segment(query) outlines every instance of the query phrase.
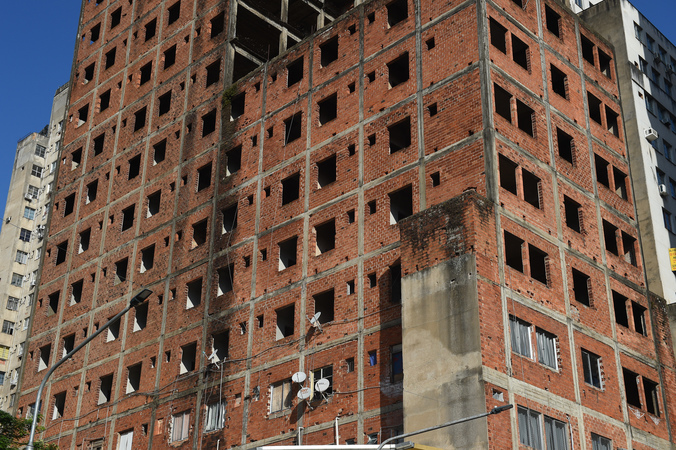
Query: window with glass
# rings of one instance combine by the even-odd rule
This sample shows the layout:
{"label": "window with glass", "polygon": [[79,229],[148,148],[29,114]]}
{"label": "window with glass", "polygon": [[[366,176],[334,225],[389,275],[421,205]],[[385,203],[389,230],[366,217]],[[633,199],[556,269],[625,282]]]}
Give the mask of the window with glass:
{"label": "window with glass", "polygon": [[36,199],[39,195],[39,188],[35,186],[31,185],[30,184],[27,190],[27,195],[34,199]]}
{"label": "window with glass", "polygon": [[29,220],[34,220],[35,216],[36,210],[32,208],[26,206],[24,209],[24,218],[28,219]]}
{"label": "window with glass", "polygon": [[46,149],[44,146],[38,144],[36,145],[35,154],[37,156],[43,158],[45,157]]}
{"label": "window with glass", "polygon": [[581,353],[584,377],[585,383],[592,386],[600,389],[602,388],[601,365],[601,357],[584,349],[581,349]]}
{"label": "window with glass", "polygon": [[673,232],[672,217],[671,213],[667,211],[667,210],[663,208],[662,210],[663,214],[664,225],[667,230],[671,232]]}
{"label": "window with glass", "polygon": [[41,178],[43,173],[43,168],[37,165],[32,165],[31,175]]}
{"label": "window with glass", "polygon": [[205,422],[205,431],[212,431],[224,428],[225,412],[225,401],[221,400],[221,401],[207,405],[206,415]]}
{"label": "window with glass", "polygon": [[28,260],[28,253],[20,250],[17,250],[16,254],[15,261],[16,262],[20,264],[26,264]]}
{"label": "window with glass", "polygon": [[531,331],[531,326],[529,323],[510,315],[510,323],[511,339],[512,351],[528,358],[532,358],[531,337],[530,335]]}
{"label": "window with glass", "polygon": [[21,228],[19,238],[20,240],[25,242],[29,242],[31,237],[31,231],[23,228]]}
{"label": "window with glass", "polygon": [[181,441],[187,439],[189,435],[190,421],[190,411],[186,411],[172,416],[172,423],[171,442],[176,442]]}
{"label": "window with glass", "polygon": [[3,320],[2,331],[2,333],[12,335],[14,332],[15,323],[7,320]]}
{"label": "window with glass", "polygon": [[14,311],[18,310],[19,300],[19,299],[15,297],[9,296],[7,301],[6,308],[7,309],[13,311]]}
{"label": "window with glass", "polygon": [[17,274],[18,273],[13,273],[12,275],[11,284],[14,286],[21,287],[23,284],[23,275]]}
{"label": "window with glass", "polygon": [[594,434],[596,433],[591,433],[592,450],[612,450],[612,441],[609,439],[600,435]]}
{"label": "window with glass", "polygon": [[553,334],[538,328],[536,330],[536,335],[538,358],[538,362],[551,368],[556,370],[558,365],[557,362],[557,353],[556,336]]}

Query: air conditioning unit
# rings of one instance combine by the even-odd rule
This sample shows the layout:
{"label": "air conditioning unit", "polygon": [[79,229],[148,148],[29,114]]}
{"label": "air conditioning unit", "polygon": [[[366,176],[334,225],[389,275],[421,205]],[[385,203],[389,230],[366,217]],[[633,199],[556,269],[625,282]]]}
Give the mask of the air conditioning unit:
{"label": "air conditioning unit", "polygon": [[25,199],[25,200],[29,201],[29,202],[33,200],[33,198],[30,194],[26,193],[24,197]]}
{"label": "air conditioning unit", "polygon": [[9,216],[5,219],[5,223],[8,224],[11,222],[12,217],[10,216]]}
{"label": "air conditioning unit", "polygon": [[667,186],[664,184],[659,184],[658,186],[659,192],[662,197],[666,197],[668,194]]}
{"label": "air conditioning unit", "polygon": [[650,127],[644,129],[644,137],[650,142],[652,142],[658,139],[658,135],[657,131]]}
{"label": "air conditioning unit", "polygon": [[661,63],[662,61],[662,59],[659,53],[655,52],[653,53],[654,57],[654,63],[657,64]]}

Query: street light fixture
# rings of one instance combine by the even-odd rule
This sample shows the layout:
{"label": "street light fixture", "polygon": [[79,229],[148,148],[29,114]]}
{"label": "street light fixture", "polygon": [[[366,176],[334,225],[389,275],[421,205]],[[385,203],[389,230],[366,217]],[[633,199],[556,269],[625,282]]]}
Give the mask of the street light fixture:
{"label": "street light fixture", "polygon": [[133,297],[130,301],[128,306],[121,311],[88,337],[56,363],[48,370],[38,389],[30,435],[28,443],[24,450],[33,450],[33,444],[35,435],[37,420],[41,404],[41,394],[49,378],[58,367],[69,359],[78,351],[119,319],[133,307],[137,306],[144,302],[153,292],[148,289],[144,289]]}

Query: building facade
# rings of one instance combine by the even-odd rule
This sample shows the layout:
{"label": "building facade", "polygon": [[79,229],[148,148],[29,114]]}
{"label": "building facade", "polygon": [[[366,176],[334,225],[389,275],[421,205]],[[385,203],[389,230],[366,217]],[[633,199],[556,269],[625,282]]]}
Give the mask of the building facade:
{"label": "building facade", "polygon": [[59,155],[59,143],[69,88],[65,85],[58,89],[54,98],[49,124],[40,133],[32,133],[21,139],[18,143],[0,235],[0,260],[5,261],[0,270],[0,318],[2,325],[0,338],[0,409],[12,413],[16,411],[17,387],[25,354],[25,347],[33,302],[37,288],[41,256],[46,235],[46,226],[54,178]]}
{"label": "building facade", "polygon": [[312,2],[103,0],[83,2],[62,156],[19,403],[21,415],[30,412],[45,369],[122,309],[142,287],[155,293],[57,370],[44,392],[45,438],[64,448],[217,448],[288,444],[375,443],[398,434],[510,404],[517,406],[507,413],[421,436],[420,443],[445,448],[668,448],[674,440],[674,359],[664,300],[647,295],[613,52],[608,43],[560,3],[535,0]]}

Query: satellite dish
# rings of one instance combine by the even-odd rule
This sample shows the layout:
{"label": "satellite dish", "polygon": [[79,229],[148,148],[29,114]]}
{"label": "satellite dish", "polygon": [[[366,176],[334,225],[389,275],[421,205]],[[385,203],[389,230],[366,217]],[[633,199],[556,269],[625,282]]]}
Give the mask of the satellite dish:
{"label": "satellite dish", "polygon": [[318,312],[310,319],[309,320],[312,325],[316,327],[319,327],[319,320],[318,320],[321,315],[321,312]]}
{"label": "satellite dish", "polygon": [[297,394],[297,397],[301,400],[306,400],[310,397],[312,392],[310,388],[308,387],[302,387]]}
{"label": "satellite dish", "polygon": [[292,381],[296,383],[301,384],[305,381],[307,377],[305,373],[303,372],[295,372],[292,377]]}
{"label": "satellite dish", "polygon": [[329,388],[330,384],[329,380],[325,378],[320,378],[315,384],[315,389],[320,393],[325,391]]}
{"label": "satellite dish", "polygon": [[217,353],[215,349],[214,348],[210,356],[207,357],[208,361],[212,362],[217,361],[218,361],[218,358]]}

